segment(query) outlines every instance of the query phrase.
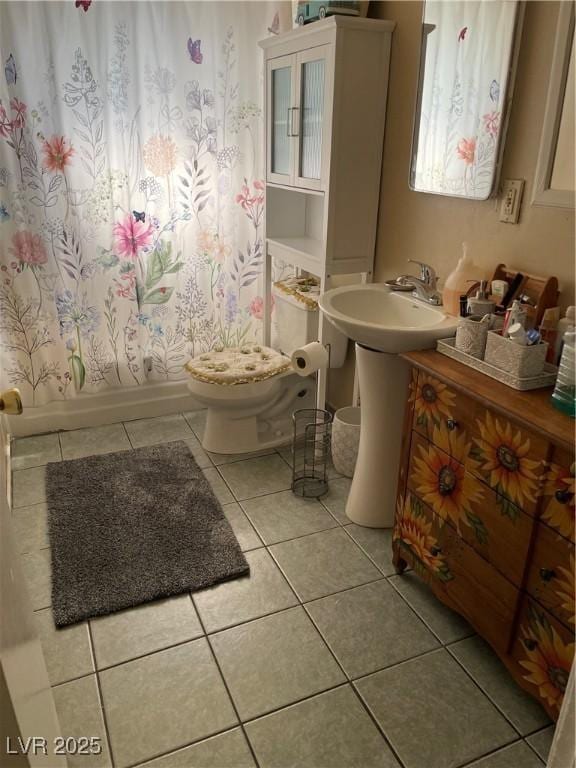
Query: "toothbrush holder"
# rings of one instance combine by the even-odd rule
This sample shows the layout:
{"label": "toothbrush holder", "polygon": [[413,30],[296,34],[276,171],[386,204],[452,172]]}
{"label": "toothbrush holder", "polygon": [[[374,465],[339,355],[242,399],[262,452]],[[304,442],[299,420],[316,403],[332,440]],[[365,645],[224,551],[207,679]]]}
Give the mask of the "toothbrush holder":
{"label": "toothbrush holder", "polygon": [[548,347],[548,342],[542,342],[528,346],[518,344],[509,338],[505,338],[497,332],[491,331],[488,335],[486,346],[485,361],[496,367],[501,369],[518,378],[534,377],[540,375],[544,369]]}
{"label": "toothbrush holder", "polygon": [[481,360],[484,359],[485,351],[487,340],[489,325],[481,322],[482,316],[471,316],[469,317],[460,319],[456,332],[455,345],[456,349]]}

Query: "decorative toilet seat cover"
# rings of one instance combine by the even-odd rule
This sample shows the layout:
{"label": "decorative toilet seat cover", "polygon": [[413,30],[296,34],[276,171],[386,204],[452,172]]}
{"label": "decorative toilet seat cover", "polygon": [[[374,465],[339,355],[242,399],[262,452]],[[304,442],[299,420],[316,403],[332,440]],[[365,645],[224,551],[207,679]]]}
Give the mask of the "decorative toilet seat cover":
{"label": "decorative toilet seat cover", "polygon": [[211,351],[200,355],[190,360],[185,367],[192,377],[201,381],[225,386],[242,384],[260,381],[270,378],[287,370],[292,366],[289,358],[273,349],[259,345],[253,344],[240,347],[226,348],[218,347]]}
{"label": "decorative toilet seat cover", "polygon": [[311,311],[318,311],[318,301],[320,293],[320,281],[316,278],[311,276],[307,277],[301,277],[291,276],[283,280],[274,283],[274,287],[275,291],[281,294],[292,303],[299,307]]}

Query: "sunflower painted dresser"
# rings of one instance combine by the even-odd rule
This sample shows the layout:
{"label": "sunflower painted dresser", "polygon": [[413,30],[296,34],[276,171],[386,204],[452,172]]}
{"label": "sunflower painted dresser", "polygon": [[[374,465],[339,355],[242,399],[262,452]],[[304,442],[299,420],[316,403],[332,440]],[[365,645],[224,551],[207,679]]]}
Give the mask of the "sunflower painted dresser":
{"label": "sunflower painted dresser", "polygon": [[574,552],[575,530],[574,491],[574,422],[549,405],[551,389],[520,393],[432,350],[405,354],[411,370],[393,537],[394,563],[399,574],[409,566],[429,584],[438,598],[463,616],[490,643],[520,685],[536,697],[552,717],[557,719],[574,654]]}

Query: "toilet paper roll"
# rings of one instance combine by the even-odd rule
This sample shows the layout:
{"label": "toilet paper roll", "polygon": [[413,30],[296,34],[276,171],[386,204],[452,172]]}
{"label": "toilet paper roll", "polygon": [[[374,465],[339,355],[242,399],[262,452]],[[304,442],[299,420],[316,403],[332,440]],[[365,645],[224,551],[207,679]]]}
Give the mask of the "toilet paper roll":
{"label": "toilet paper roll", "polygon": [[296,373],[302,376],[307,376],[319,370],[320,368],[327,367],[329,362],[329,355],[328,350],[324,345],[319,342],[312,342],[294,351],[291,357],[292,367]]}

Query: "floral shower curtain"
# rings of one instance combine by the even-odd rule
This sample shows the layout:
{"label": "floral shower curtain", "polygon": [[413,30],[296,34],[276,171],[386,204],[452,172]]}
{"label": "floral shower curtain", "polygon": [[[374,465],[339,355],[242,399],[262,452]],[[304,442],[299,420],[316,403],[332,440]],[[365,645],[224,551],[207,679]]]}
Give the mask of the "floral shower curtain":
{"label": "floral shower curtain", "polygon": [[257,40],[269,34],[277,6],[260,2],[67,2],[0,3],[0,226],[0,341],[2,345],[2,386],[18,385],[28,406],[110,388],[180,378],[186,359],[216,345],[236,345],[259,338],[262,316],[261,279],[264,188],[260,164],[262,72]]}

